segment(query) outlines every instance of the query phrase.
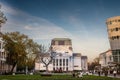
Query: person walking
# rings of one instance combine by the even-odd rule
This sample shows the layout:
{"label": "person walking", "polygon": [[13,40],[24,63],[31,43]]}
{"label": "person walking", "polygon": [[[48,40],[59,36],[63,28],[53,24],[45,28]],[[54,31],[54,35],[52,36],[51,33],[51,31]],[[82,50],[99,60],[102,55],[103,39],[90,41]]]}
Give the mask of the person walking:
{"label": "person walking", "polygon": [[114,77],[116,77],[117,71],[115,69],[113,72]]}
{"label": "person walking", "polygon": [[100,77],[101,75],[100,70],[99,69],[98,74]]}

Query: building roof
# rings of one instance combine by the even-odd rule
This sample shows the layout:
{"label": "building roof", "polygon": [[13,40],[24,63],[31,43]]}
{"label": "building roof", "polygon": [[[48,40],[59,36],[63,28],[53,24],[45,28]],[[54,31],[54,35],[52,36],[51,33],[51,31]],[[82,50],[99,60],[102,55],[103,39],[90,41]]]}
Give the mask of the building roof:
{"label": "building roof", "polygon": [[38,55],[41,57],[49,57],[51,55],[48,53],[42,53]]}
{"label": "building roof", "polygon": [[73,57],[81,57],[81,53],[73,53]]}
{"label": "building roof", "polygon": [[87,59],[87,56],[81,56],[81,59]]}
{"label": "building roof", "polygon": [[108,52],[112,50],[110,49],[104,52],[99,54],[100,55],[106,54]]}
{"label": "building roof", "polygon": [[120,19],[120,16],[114,16],[109,18],[105,21],[112,21],[110,20]]}
{"label": "building roof", "polygon": [[53,38],[55,39],[51,39],[54,40],[72,40],[68,38]]}

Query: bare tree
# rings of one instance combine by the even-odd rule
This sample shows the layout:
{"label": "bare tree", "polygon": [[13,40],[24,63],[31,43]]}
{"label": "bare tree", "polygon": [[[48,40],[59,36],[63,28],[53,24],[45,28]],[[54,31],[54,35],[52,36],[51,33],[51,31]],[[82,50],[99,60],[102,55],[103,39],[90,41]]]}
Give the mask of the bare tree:
{"label": "bare tree", "polygon": [[46,68],[46,72],[48,72],[48,67],[51,62],[52,64],[52,61],[55,55],[55,51],[54,53],[49,47],[48,51],[47,48],[43,45],[40,46],[40,51],[39,56],[40,62],[42,62],[44,64]]}

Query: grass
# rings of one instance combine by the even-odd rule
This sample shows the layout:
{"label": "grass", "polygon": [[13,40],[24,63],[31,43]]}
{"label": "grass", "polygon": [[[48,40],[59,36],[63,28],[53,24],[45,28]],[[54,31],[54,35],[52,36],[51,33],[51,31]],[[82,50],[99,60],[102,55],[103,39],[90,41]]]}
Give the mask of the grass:
{"label": "grass", "polygon": [[50,77],[43,76],[37,75],[0,75],[0,80],[120,80],[120,79],[116,78],[104,77],[102,75],[102,77],[90,75],[91,76],[83,76],[83,78],[75,78],[69,75],[54,75]]}

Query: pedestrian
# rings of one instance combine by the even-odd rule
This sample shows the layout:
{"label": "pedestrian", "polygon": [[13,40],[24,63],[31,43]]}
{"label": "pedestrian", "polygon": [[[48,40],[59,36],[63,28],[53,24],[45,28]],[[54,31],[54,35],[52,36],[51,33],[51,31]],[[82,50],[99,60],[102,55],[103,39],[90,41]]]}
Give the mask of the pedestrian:
{"label": "pedestrian", "polygon": [[75,72],[74,73],[73,71],[72,76],[75,77]]}
{"label": "pedestrian", "polygon": [[98,71],[98,75],[100,76],[100,71]]}
{"label": "pedestrian", "polygon": [[115,69],[113,72],[114,77],[116,77],[117,71]]}
{"label": "pedestrian", "polygon": [[104,76],[108,76],[108,71],[106,70],[104,74],[106,75]]}

